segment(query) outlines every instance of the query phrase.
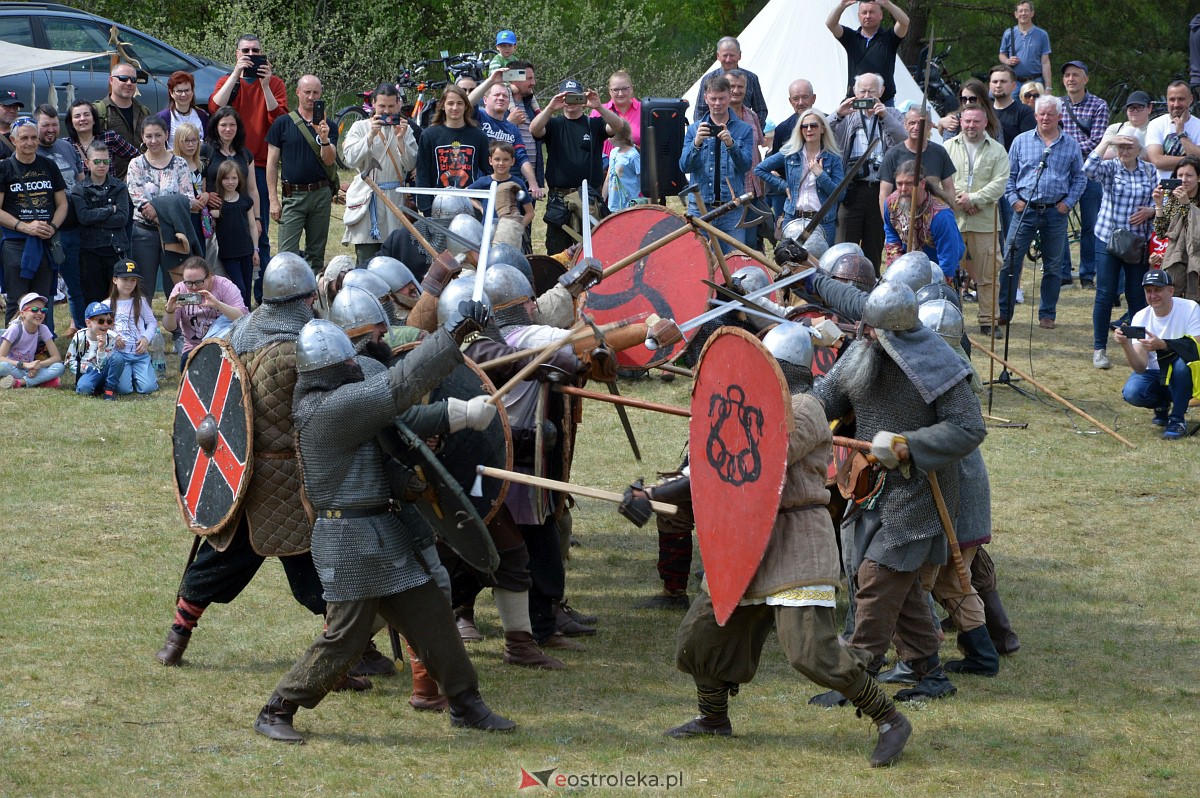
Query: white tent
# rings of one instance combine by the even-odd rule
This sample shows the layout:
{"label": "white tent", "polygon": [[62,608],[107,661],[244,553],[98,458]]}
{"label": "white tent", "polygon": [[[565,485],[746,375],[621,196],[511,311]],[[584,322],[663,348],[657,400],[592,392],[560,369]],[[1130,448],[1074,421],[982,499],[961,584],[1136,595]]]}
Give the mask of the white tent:
{"label": "white tent", "polygon": [[48,50],[17,45],[5,42],[3,61],[0,65],[0,77],[65,65],[94,58],[103,53],[59,50]]}
{"label": "white tent", "polygon": [[[837,4],[837,0],[771,0],[738,36],[743,55],[740,65],[758,75],[769,109],[768,120],[777,124],[794,113],[788,101],[788,85],[794,80],[802,78],[812,82],[817,98],[816,108],[831,113],[844,97],[847,83],[847,59],[845,51],[825,26],[825,18]],[[898,57],[895,72],[897,106],[907,100],[920,101],[921,90]],[[857,6],[849,6],[840,21],[845,28],[858,28]],[[690,103],[695,103],[700,84],[699,78],[682,97]],[[718,68],[719,63],[714,61],[706,72]]]}

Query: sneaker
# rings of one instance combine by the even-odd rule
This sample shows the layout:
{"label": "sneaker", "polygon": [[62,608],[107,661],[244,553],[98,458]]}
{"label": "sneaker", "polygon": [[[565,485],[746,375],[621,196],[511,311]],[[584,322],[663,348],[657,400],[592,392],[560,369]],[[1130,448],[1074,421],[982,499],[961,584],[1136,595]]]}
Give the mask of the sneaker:
{"label": "sneaker", "polygon": [[1185,424],[1181,422],[1170,422],[1163,433],[1162,436],[1164,440],[1178,440],[1187,435],[1187,428]]}
{"label": "sneaker", "polygon": [[0,378],[0,389],[9,389],[13,387],[16,381],[12,375],[6,375],[2,378]]}
{"label": "sneaker", "polygon": [[1039,327],[1043,329],[1049,329],[1051,330],[1056,328],[1055,320],[1047,317],[1040,317],[1039,320]]}
{"label": "sneaker", "polygon": [[45,388],[59,388],[61,385],[61,379],[57,377],[39,385],[36,387]]}
{"label": "sneaker", "polygon": [[1166,427],[1168,423],[1169,407],[1160,407],[1154,409],[1154,415],[1152,420],[1152,424],[1159,427]]}
{"label": "sneaker", "polygon": [[117,401],[117,396],[116,392],[112,389],[105,389],[102,397],[104,401]]}
{"label": "sneaker", "polygon": [[1023,304],[1024,300],[1024,294],[1023,289],[1018,287],[1016,290],[1016,294],[1015,301],[1018,304]]}
{"label": "sneaker", "polygon": [[1106,370],[1111,368],[1111,362],[1105,350],[1095,350],[1093,356],[1093,366],[1098,369]]}

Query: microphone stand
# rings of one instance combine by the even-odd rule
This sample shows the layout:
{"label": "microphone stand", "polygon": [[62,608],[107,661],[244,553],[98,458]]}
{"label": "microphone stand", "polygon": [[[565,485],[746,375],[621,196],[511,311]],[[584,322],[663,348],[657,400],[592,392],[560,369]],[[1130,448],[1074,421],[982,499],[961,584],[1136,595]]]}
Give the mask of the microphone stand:
{"label": "microphone stand", "polygon": [[[1015,246],[1010,245],[1005,253],[1005,266],[1009,271],[1004,290],[1009,297],[1009,309],[1010,315],[1008,329],[1005,336],[1004,351],[1004,361],[1008,361],[1012,327],[1011,320],[1015,317],[1016,291],[1018,283],[1018,269],[1016,268],[1025,257],[1025,252],[1017,253],[1014,258]],[[1006,363],[997,378],[988,382],[988,413],[992,411],[994,385],[998,384],[1008,387],[1028,399],[1034,398],[1031,393],[1013,384],[1021,378],[1012,376]],[[1046,146],[1035,173],[1035,179],[1030,196],[1035,197],[1050,154],[1050,147]],[[1016,227],[1011,230],[1012,242],[1015,243],[1017,235],[1032,204],[1031,200],[1026,202],[1016,222]]]}

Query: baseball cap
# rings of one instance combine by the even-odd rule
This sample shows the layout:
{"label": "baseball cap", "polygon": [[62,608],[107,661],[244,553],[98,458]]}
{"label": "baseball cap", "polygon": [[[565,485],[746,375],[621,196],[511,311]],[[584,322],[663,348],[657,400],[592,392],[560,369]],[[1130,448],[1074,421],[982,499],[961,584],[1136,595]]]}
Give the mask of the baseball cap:
{"label": "baseball cap", "polygon": [[560,83],[559,90],[560,93],[584,93],[584,86],[577,80],[569,78],[564,80]]}
{"label": "baseball cap", "polygon": [[24,309],[26,305],[39,300],[44,304],[48,301],[46,297],[35,292],[31,292],[22,296],[19,303],[19,308]]}
{"label": "baseball cap", "polygon": [[20,100],[17,92],[9,90],[0,91],[0,105],[7,106],[15,106],[23,109],[24,105]]}
{"label": "baseball cap", "polygon": [[1166,271],[1159,269],[1150,269],[1144,276],[1142,280],[1142,286],[1149,286],[1166,287],[1174,285],[1169,275]]}
{"label": "baseball cap", "polygon": [[502,44],[513,45],[517,45],[517,37],[514,31],[506,29],[498,32],[496,38],[495,44],[498,45]]}
{"label": "baseball cap", "polygon": [[142,278],[138,269],[138,265],[132,260],[125,259],[117,262],[114,268],[114,277],[125,277]]}
{"label": "baseball cap", "polygon": [[103,315],[110,315],[112,311],[109,306],[101,302],[95,301],[87,305],[85,313],[85,319],[91,319]]}
{"label": "baseball cap", "polygon": [[1069,67],[1076,67],[1082,70],[1085,74],[1089,74],[1089,69],[1082,61],[1076,60],[1065,62],[1060,69],[1060,74],[1064,72]]}
{"label": "baseball cap", "polygon": [[1131,93],[1125,102],[1124,107],[1127,108],[1132,105],[1142,105],[1147,106],[1151,105],[1151,99],[1146,92],[1139,90]]}

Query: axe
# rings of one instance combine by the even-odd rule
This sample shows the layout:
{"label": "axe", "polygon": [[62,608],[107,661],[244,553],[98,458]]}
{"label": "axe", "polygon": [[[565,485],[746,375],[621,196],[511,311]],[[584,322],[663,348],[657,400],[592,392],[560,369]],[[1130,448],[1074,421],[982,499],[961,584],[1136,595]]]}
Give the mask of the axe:
{"label": "axe", "polygon": [[[640,449],[624,406],[619,403],[613,403],[636,461],[641,461]],[[591,317],[581,311],[581,318],[592,330],[599,344],[604,345],[606,342],[604,333]],[[613,397],[620,397],[615,380],[604,383]]]}
{"label": "axe", "polygon": [[374,194],[399,220],[413,237],[432,258],[436,258],[438,253],[417,229],[407,217],[391,200],[368,173],[380,168],[379,163],[372,155],[363,169],[359,170],[359,176],[371,189]]}
{"label": "axe", "polygon": [[[750,200],[742,206],[742,215],[736,227],[740,229],[751,229],[760,225],[762,221],[767,218],[767,214],[763,213],[753,201],[753,196]],[[727,177],[726,182],[729,189],[731,196],[736,196],[733,190],[732,184]],[[745,196],[750,196],[748,191]]]}
{"label": "axe", "polygon": [[[708,245],[721,271],[726,283],[731,283],[732,279],[731,272],[725,259],[724,253],[720,244],[710,235],[707,239]],[[692,182],[680,194],[681,199],[686,199],[686,195],[694,195],[694,201],[701,215],[707,215],[708,211],[704,202],[698,185]],[[718,157],[718,172],[719,170],[719,155]]]}

